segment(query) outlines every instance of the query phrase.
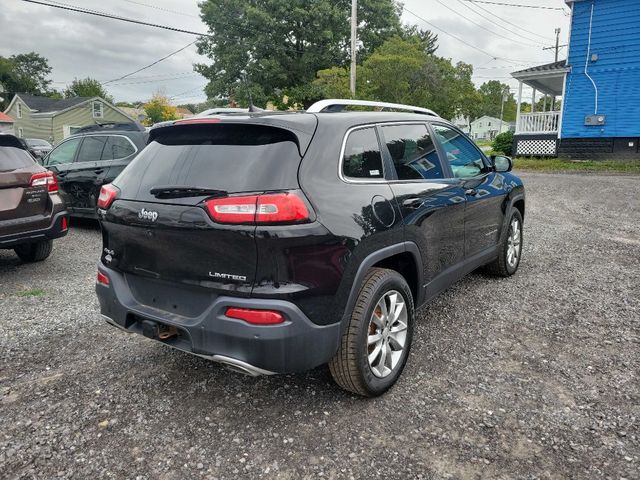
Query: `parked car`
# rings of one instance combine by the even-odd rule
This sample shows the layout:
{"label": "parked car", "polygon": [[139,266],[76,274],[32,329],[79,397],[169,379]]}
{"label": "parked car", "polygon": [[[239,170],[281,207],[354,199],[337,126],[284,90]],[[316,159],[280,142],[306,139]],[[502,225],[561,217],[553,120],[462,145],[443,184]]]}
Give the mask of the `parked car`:
{"label": "parked car", "polygon": [[66,203],[71,216],[80,217],[97,218],[96,203],[101,186],[112,181],[145,146],[148,134],[140,124],[119,124],[101,124],[80,129],[77,133],[58,144],[43,160],[43,165],[56,174],[59,184],[60,192]]}
{"label": "parked car", "polygon": [[48,141],[40,139],[31,138],[27,138],[25,141],[29,148],[31,153],[36,159],[40,159],[47,155],[51,151],[53,147]]}
{"label": "parked car", "polygon": [[55,175],[36,163],[18,138],[12,135],[0,135],[0,249],[12,249],[24,262],[34,262],[46,259],[52,251],[52,241],[67,234],[68,228],[68,218],[64,203],[58,193],[58,187]]}
{"label": "parked car", "polygon": [[[152,130],[148,147],[110,184],[103,187],[97,204],[104,240],[96,287],[103,317],[113,325],[253,375],[298,372],[328,363],[334,380],[345,389],[366,396],[380,395],[394,384],[403,370],[412,342],[416,310],[470,271],[481,267],[506,278],[516,273],[521,259],[525,193],[522,181],[511,173],[511,160],[505,157],[488,158],[463,132],[431,111],[410,106],[347,100],[320,101],[304,113],[265,113],[182,121]],[[350,105],[411,111],[407,112],[339,112]]]}

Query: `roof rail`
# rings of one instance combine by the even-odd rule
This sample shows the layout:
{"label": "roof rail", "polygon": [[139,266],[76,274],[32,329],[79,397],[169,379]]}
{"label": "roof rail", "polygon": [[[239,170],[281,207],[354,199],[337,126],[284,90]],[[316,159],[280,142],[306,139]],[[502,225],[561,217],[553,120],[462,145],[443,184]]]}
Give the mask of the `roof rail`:
{"label": "roof rail", "polygon": [[419,114],[434,116],[438,117],[440,115],[429,109],[409,105],[372,101],[345,99],[329,99],[319,101],[310,106],[306,111],[309,113],[334,112],[342,112],[346,106],[364,106],[385,109],[401,110]]}

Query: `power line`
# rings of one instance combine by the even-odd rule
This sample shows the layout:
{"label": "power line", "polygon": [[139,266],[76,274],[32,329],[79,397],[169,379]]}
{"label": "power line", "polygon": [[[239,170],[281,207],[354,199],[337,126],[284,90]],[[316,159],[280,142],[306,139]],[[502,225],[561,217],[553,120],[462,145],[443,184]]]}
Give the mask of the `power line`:
{"label": "power line", "polygon": [[36,0],[21,0],[24,2],[46,6],[56,8],[107,18],[156,28],[203,37],[214,37],[211,35],[159,24],[155,24],[120,16],[105,13],[76,7],[61,3],[52,3]]}
{"label": "power line", "polygon": [[131,76],[142,71],[147,69],[153,66],[186,49],[196,43],[196,40],[175,51],[147,65],[132,72],[117,78],[101,83],[104,85],[118,81]]}
{"label": "power line", "polygon": [[[440,0],[434,0],[438,3],[458,16],[479,27],[483,30],[505,39],[528,47],[532,47],[537,48],[544,45],[538,44],[534,44],[522,42],[506,36],[494,31],[487,28],[466,16],[461,13],[457,11]],[[502,28],[507,28],[496,25]],[[465,7],[469,8],[468,6],[464,5]]]}
{"label": "power line", "polygon": [[555,7],[536,5],[519,4],[496,2],[492,1],[474,0],[462,0],[471,3],[478,3],[496,5],[504,6],[525,8],[542,9],[550,10],[565,11],[563,7]]}
{"label": "power line", "polygon": [[178,11],[165,8],[159,7],[155,5],[151,5],[146,3],[139,2],[132,0],[121,0],[128,3],[146,7],[151,8],[162,11],[175,14],[189,17],[194,18],[200,18],[199,16],[195,15],[193,15]]}
{"label": "power line", "polygon": [[[520,30],[534,35],[541,38],[545,41],[554,41],[549,37],[545,37],[537,33],[532,32],[521,27],[503,18],[496,15],[492,12],[479,5],[475,5],[475,7],[486,12],[493,17],[517,28],[520,31],[516,32],[506,27],[498,24],[494,22],[492,18],[486,16],[473,9],[471,6],[466,3],[462,3],[464,0],[457,0],[461,5],[475,13],[477,15],[491,22],[495,25],[507,31],[521,35]],[[529,40],[534,41],[539,43],[540,40],[529,38],[523,36],[523,38],[527,38]]]}
{"label": "power line", "polygon": [[403,5],[403,10],[409,13],[420,20],[442,33],[455,39],[471,48],[472,48],[496,60],[501,60],[518,65],[524,61],[522,59],[518,60],[508,59],[496,56],[487,51],[482,49],[451,33],[439,27],[417,14],[407,8]]}

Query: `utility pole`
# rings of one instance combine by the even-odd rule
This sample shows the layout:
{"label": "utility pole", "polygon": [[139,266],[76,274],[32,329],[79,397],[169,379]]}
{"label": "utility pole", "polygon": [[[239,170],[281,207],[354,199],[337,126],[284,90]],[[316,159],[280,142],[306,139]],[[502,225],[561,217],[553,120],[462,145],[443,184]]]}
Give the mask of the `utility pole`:
{"label": "utility pole", "polygon": [[555,46],[544,47],[543,50],[555,50],[555,61],[557,62],[559,59],[559,50],[560,48],[568,46],[567,44],[561,45],[560,44],[560,37],[561,29],[556,27],[555,31],[556,37],[556,41]]}
{"label": "utility pole", "polygon": [[498,135],[502,133],[503,123],[504,111],[504,107],[505,103],[508,99],[508,96],[510,92],[508,87],[504,87],[506,88],[503,90],[501,107],[500,122],[499,130],[498,131]]}
{"label": "utility pole", "polygon": [[355,98],[356,90],[356,59],[357,37],[357,0],[352,0],[351,25],[351,57],[350,80],[350,89],[352,97]]}

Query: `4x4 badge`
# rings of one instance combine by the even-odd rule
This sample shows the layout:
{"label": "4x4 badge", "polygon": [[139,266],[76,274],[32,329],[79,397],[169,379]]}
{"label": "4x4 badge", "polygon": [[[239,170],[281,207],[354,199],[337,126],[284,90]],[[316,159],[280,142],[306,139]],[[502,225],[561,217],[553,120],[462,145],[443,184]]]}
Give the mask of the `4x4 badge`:
{"label": "4x4 badge", "polygon": [[153,222],[157,220],[158,216],[158,212],[146,210],[145,208],[142,208],[138,214],[139,219],[149,220]]}

